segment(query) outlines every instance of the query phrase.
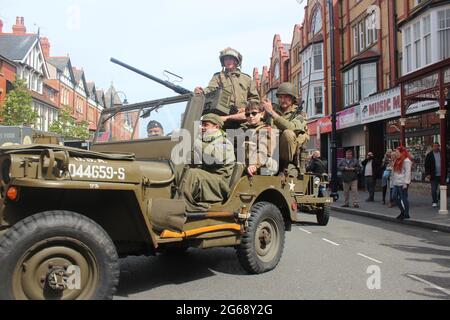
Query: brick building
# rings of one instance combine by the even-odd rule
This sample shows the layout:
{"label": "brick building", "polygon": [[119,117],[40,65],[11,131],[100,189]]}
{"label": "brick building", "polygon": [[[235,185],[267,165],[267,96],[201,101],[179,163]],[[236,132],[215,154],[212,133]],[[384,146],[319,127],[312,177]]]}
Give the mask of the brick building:
{"label": "brick building", "polygon": [[4,102],[5,98],[8,93],[12,88],[12,83],[15,81],[16,77],[16,67],[13,61],[12,61],[1,55],[0,56],[0,107]]}

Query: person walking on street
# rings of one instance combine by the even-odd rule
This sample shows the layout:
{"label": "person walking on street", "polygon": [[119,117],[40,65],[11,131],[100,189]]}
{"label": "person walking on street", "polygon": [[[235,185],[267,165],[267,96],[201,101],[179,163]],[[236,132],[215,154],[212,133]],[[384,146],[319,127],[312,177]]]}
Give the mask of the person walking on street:
{"label": "person walking on street", "polygon": [[425,171],[426,179],[431,182],[432,201],[432,207],[434,208],[438,207],[438,190],[441,178],[441,162],[440,143],[433,143],[432,151],[427,154],[425,161]]}
{"label": "person walking on street", "polygon": [[394,164],[393,169],[392,177],[393,191],[393,197],[397,204],[401,212],[397,219],[402,220],[410,218],[409,212],[409,208],[408,191],[411,180],[412,157],[408,151],[405,147],[398,147],[397,150],[397,157]]}
{"label": "person walking on street", "polygon": [[379,165],[372,152],[367,153],[367,157],[362,163],[366,187],[369,194],[369,198],[365,201],[370,202],[374,202],[375,187],[378,173],[379,169]]}
{"label": "person walking on street", "polygon": [[358,175],[361,169],[361,166],[358,160],[353,158],[353,150],[346,150],[346,158],[341,160],[339,164],[338,163],[338,168],[342,173],[344,192],[344,205],[341,207],[349,207],[350,190],[352,192],[353,200],[353,204],[355,208],[359,208],[358,183]]}

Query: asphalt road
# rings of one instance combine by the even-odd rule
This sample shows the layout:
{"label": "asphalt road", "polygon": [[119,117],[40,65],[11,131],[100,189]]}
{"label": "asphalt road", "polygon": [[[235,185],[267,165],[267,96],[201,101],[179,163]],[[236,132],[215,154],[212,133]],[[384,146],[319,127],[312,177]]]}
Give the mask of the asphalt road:
{"label": "asphalt road", "polygon": [[316,224],[314,216],[304,216],[305,223],[295,225],[292,231],[286,234],[285,250],[280,263],[274,271],[260,275],[248,275],[241,268],[236,257],[234,249],[216,249],[202,250],[190,249],[186,255],[175,257],[130,257],[121,261],[121,275],[119,289],[115,299],[152,300],[156,299],[169,300],[201,299],[208,300],[246,299],[250,300],[353,299],[450,299],[450,235],[421,228],[400,225],[368,218],[339,213],[333,213],[328,227],[321,227]]}

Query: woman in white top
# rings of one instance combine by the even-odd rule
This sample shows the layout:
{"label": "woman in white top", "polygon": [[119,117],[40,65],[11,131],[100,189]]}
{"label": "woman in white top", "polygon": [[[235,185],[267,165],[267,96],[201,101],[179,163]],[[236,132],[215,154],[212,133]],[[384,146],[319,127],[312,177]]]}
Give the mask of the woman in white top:
{"label": "woman in white top", "polygon": [[410,218],[409,211],[408,189],[411,182],[412,157],[406,148],[402,147],[398,147],[396,151],[397,155],[393,168],[391,179],[391,184],[393,187],[393,197],[397,204],[401,212],[401,214],[396,218],[402,220]]}

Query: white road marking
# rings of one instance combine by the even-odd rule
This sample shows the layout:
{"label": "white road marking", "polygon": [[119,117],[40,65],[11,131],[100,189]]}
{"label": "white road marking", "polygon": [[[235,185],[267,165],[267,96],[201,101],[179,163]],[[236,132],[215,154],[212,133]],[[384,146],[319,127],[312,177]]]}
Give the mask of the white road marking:
{"label": "white road marking", "polygon": [[412,275],[406,275],[409,277],[413,279],[428,285],[444,293],[449,296],[450,296],[450,291],[448,290],[433,284],[433,283],[427,281],[416,276]]}
{"label": "white road marking", "polygon": [[322,240],[327,242],[333,245],[338,246],[339,246],[339,244],[329,240],[325,238],[322,238]]}
{"label": "white road marking", "polygon": [[312,234],[313,233],[309,231],[302,228],[300,228],[298,229],[308,234]]}
{"label": "white road marking", "polygon": [[360,253],[358,253],[358,255],[374,262],[379,263],[377,264],[381,264],[384,263],[380,261],[365,255]]}

